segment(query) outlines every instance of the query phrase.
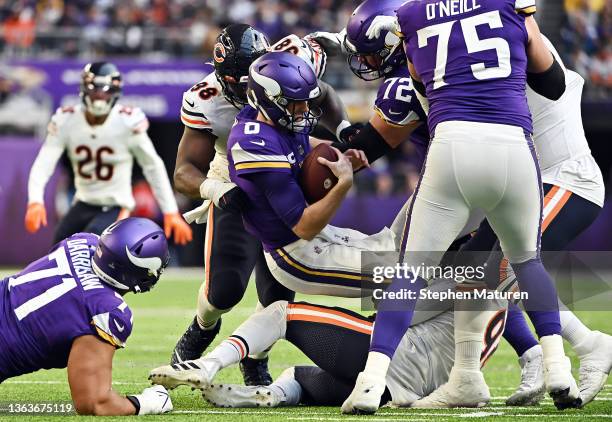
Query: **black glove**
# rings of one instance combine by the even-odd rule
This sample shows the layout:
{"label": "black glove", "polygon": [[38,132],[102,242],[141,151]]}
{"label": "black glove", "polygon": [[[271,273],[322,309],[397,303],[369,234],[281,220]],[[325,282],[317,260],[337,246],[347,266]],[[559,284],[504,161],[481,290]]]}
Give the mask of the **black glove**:
{"label": "black glove", "polygon": [[218,201],[218,207],[223,210],[233,213],[241,213],[243,209],[245,209],[248,203],[248,198],[244,191],[237,186],[230,190],[225,193]]}
{"label": "black glove", "polygon": [[339,136],[341,142],[349,144],[351,143],[352,139],[365,125],[364,123],[358,122],[346,127],[340,131]]}

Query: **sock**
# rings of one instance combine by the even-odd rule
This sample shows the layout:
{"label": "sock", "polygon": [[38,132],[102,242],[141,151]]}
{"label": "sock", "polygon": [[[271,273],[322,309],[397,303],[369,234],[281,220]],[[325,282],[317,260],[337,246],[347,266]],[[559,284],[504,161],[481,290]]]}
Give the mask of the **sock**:
{"label": "sock", "polygon": [[563,347],[563,338],[559,335],[551,335],[547,336],[540,337],[540,343],[542,347],[543,356],[544,362],[557,361],[562,361],[565,357],[565,353]]}
{"label": "sock", "polygon": [[540,338],[545,336],[558,335],[561,333],[557,293],[551,277],[545,269],[539,258],[537,258],[521,263],[512,263],[511,265],[518,279],[520,290],[527,293],[528,298],[523,300],[523,304],[535,328],[536,332]]}
{"label": "sock", "polygon": [[537,340],[532,333],[529,327],[521,309],[516,305],[509,302],[505,329],[503,335],[503,336],[514,349],[519,357],[529,349],[539,344]]}
{"label": "sock", "polygon": [[377,352],[369,351],[368,356],[365,367],[363,372],[365,372],[376,377],[385,378],[390,364],[391,359],[387,355]]}
{"label": "sock", "polygon": [[561,303],[561,307],[566,309],[560,311],[560,318],[562,331],[561,332],[562,337],[570,343],[572,347],[579,357],[583,356],[592,351],[592,333],[594,332],[584,325],[572,311],[567,310]]}
{"label": "sock", "polygon": [[[267,358],[270,348],[267,349],[259,353],[249,355],[250,358],[260,360]],[[255,312],[259,312],[265,308],[258,300],[256,307]]]}
{"label": "sock", "polygon": [[480,341],[466,341],[455,344],[455,359],[453,368],[464,370],[480,371],[480,358],[482,350],[482,340]]}
{"label": "sock", "polygon": [[269,387],[284,398],[282,405],[285,406],[294,406],[300,404],[302,393],[302,388],[298,381],[295,378],[295,367],[290,367],[283,371],[281,374]]}
{"label": "sock", "polygon": [[215,327],[220,316],[232,309],[221,310],[216,308],[210,304],[207,298],[206,287],[204,282],[199,289],[197,307],[197,322],[201,329],[205,330],[209,330]]}
{"label": "sock", "polygon": [[403,300],[391,299],[384,298],[379,302],[378,309],[371,340],[370,352],[379,352],[386,355],[391,359],[400,342],[410,325],[413,317],[415,304],[420,291],[427,284],[422,278],[418,278],[412,283],[409,278],[394,279],[391,285],[383,292],[388,293],[401,293],[412,294],[413,299],[407,298]]}
{"label": "sock", "polygon": [[247,356],[249,348],[245,341],[238,336],[232,335],[223,341],[210,352],[205,355],[201,360],[211,359],[215,359],[220,362],[222,369],[240,362],[243,358]]}

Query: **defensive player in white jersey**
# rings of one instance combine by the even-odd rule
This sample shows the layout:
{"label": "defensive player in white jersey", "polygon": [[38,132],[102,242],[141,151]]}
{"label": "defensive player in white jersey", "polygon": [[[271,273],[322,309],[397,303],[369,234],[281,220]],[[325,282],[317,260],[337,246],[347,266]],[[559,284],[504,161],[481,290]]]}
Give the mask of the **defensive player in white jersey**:
{"label": "defensive player in white jersey", "polygon": [[168,238],[172,233],[177,244],[185,244],[191,240],[191,230],[180,215],[164,165],[147,134],[148,121],[141,109],[117,104],[122,88],[121,76],[116,66],[108,62],[94,62],[86,65],[83,70],[80,92],[81,104],[59,108],[48,125],[48,135],[31,169],[28,187],[28,207],[25,219],[25,227],[32,234],[47,223],[44,201],[44,188],[62,154],[66,150],[74,171],[76,191],[74,203],[56,229],[54,238],[57,242],[77,232],[90,232],[99,234],[115,220],[127,217],[135,205],[131,183],[133,160],[136,159],[152,189],[164,215],[164,230]]}
{"label": "defensive player in white jersey", "polygon": [[[171,360],[172,364],[199,358],[220,330],[221,315],[230,310],[241,300],[254,267],[256,271],[256,284],[260,303],[265,306],[279,300],[292,300],[294,293],[277,283],[267,268],[259,241],[245,231],[239,210],[242,204],[242,191],[230,182],[226,149],[228,135],[237,114],[246,102],[246,86],[249,64],[266,51],[287,51],[297,55],[309,65],[319,78],[324,74],[326,63],[326,55],[319,45],[307,37],[302,39],[294,35],[289,35],[270,47],[265,35],[244,24],[232,24],[225,28],[218,37],[213,52],[214,66],[207,65],[207,74],[203,80],[184,93],[180,117],[185,127],[178,151],[174,179],[177,190],[192,198],[205,200],[202,206],[185,216],[188,220],[206,224],[205,263],[204,283],[199,291],[196,316],[175,347]],[[331,87],[321,81],[322,93],[319,105],[325,112],[321,122],[323,127],[339,136],[342,130],[349,126],[342,103]],[[264,354],[255,359],[247,358],[240,364],[246,383],[259,385],[271,382],[267,367],[267,358]]]}
{"label": "defensive player in white jersey", "polygon": [[[317,406],[339,406],[348,396],[359,371],[365,361],[372,331],[373,319],[339,307],[328,307],[310,303],[278,301],[251,316],[234,331],[231,336],[202,358],[188,363],[201,369],[186,374],[183,378],[164,379],[152,376],[152,380],[169,388],[184,385],[203,389],[203,396],[214,405],[222,407],[264,407],[293,406],[301,404]],[[428,394],[446,381],[452,366],[454,345],[452,300],[420,302],[411,327],[403,338],[393,359],[387,377],[386,390],[380,404],[390,402],[398,406],[407,406]],[[270,386],[244,386],[213,382],[218,371],[240,361],[245,354],[267,349],[281,338],[289,341],[313,361],[316,366],[300,366],[289,368]],[[505,316],[505,301],[489,301],[491,312],[481,315],[488,328],[483,338],[482,364],[490,357],[496,348],[503,332]],[[454,281],[433,281],[430,292],[438,294],[454,289]]]}

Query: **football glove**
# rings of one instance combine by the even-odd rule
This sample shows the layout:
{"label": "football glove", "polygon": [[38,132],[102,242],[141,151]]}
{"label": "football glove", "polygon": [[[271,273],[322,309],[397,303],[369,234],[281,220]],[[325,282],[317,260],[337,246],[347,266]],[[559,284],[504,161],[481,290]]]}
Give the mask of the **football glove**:
{"label": "football glove", "polygon": [[306,38],[309,38],[317,42],[329,57],[339,56],[339,55],[347,53],[345,49],[344,42],[346,35],[346,29],[344,29],[340,32],[336,33],[320,31],[314,32],[306,36]]}
{"label": "football glove", "polygon": [[364,123],[358,122],[344,128],[339,132],[338,138],[340,142],[347,143],[351,143],[352,139],[365,125]]}
{"label": "football glove", "polygon": [[215,206],[226,211],[237,213],[240,213],[246,205],[248,200],[246,195],[236,184],[229,182],[225,182],[208,178],[200,185],[200,193],[202,198],[212,200]]}
{"label": "football glove", "polygon": [[139,395],[132,395],[127,397],[134,405],[137,411],[136,415],[161,414],[167,413],[173,410],[173,406],[168,392],[165,387],[159,385],[155,385],[147,388]]}
{"label": "football glove", "polygon": [[191,228],[183,219],[179,213],[169,213],[164,215],[164,231],[167,238],[170,238],[173,234],[175,243],[180,245],[184,245],[192,240],[192,232]]}
{"label": "football glove", "polygon": [[28,205],[27,210],[24,221],[26,230],[31,233],[35,233],[39,230],[41,226],[47,226],[47,220],[45,206],[41,203],[32,203]]}
{"label": "football glove", "polygon": [[376,16],[373,20],[368,29],[365,35],[370,39],[374,39],[379,37],[381,32],[385,30],[392,32],[397,35],[401,37],[401,32],[398,21],[396,16]]}

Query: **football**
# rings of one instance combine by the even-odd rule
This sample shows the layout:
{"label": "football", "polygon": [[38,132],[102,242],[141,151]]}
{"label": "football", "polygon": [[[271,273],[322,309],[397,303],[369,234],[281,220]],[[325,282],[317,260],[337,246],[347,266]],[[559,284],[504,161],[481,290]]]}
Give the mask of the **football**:
{"label": "football", "polygon": [[327,166],[320,164],[317,160],[318,157],[322,157],[330,161],[337,161],[337,156],[333,149],[326,143],[321,143],[311,150],[304,160],[302,164],[299,180],[300,185],[306,199],[309,204],[316,202],[324,197],[337,183],[338,179]]}

